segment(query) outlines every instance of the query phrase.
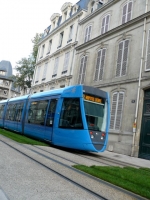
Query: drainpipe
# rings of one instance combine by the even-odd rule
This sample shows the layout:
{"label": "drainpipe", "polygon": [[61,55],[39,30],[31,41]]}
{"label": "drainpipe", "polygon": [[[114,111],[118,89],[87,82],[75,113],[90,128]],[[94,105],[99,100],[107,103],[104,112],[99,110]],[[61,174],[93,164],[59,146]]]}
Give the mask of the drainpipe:
{"label": "drainpipe", "polygon": [[[133,128],[133,136],[132,145],[132,149],[131,156],[135,155],[134,154],[135,138],[137,130],[136,127],[137,129],[137,118],[138,114],[139,100],[140,92],[141,84],[142,68],[143,65],[144,51],[145,35],[146,33],[146,18],[144,18],[144,21],[143,34],[142,50],[141,55],[141,61],[139,75],[138,87],[137,96],[136,106],[135,117]],[[148,6],[148,0],[146,0],[145,14],[147,12]]]}

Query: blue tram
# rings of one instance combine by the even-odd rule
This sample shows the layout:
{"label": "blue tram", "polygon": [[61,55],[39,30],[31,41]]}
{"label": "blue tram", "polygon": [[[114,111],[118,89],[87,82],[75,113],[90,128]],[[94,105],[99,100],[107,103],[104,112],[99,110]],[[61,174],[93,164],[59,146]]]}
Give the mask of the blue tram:
{"label": "blue tram", "polygon": [[100,152],[105,151],[108,139],[108,134],[110,118],[110,106],[109,97],[108,93],[93,87],[81,85],[77,85],[75,86],[71,86],[64,88],[52,90],[40,93],[36,93],[32,95],[28,95],[7,100],[0,101],[0,127],[15,131],[25,135],[47,141],[55,145],[60,146],[77,149],[96,152]]}

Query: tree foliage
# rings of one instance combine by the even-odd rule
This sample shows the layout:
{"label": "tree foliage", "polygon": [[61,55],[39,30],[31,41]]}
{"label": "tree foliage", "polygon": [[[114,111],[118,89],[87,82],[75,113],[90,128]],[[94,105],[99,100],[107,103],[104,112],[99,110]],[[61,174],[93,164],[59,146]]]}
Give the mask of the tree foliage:
{"label": "tree foliage", "polygon": [[15,77],[12,77],[15,79],[14,84],[15,88],[16,87],[20,86],[19,87],[24,90],[27,88],[31,88],[31,84],[34,72],[36,60],[37,55],[38,51],[38,43],[40,40],[42,36],[42,34],[40,34],[36,33],[35,37],[31,40],[33,44],[33,49],[31,54],[30,54],[28,58],[23,58],[17,62],[17,66],[16,64],[15,68],[17,72],[17,73]]}

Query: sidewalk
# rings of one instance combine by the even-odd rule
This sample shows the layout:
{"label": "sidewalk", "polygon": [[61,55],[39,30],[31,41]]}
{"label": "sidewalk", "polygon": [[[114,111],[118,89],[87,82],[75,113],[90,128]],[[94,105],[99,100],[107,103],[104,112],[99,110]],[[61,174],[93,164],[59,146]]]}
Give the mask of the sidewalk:
{"label": "sidewalk", "polygon": [[125,155],[112,152],[106,151],[102,153],[102,156],[112,159],[120,161],[127,163],[136,165],[140,167],[150,168],[150,160],[140,159],[142,158],[133,157]]}

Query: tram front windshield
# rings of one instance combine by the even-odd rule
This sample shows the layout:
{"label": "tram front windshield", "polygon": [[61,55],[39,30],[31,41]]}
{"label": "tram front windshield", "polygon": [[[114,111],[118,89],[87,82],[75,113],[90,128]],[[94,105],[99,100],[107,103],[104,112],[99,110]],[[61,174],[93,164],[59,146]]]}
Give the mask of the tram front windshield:
{"label": "tram front windshield", "polygon": [[89,101],[84,100],[84,104],[85,110],[86,119],[88,127],[89,130],[98,131],[106,131],[106,120],[107,108],[107,104],[97,103]]}

